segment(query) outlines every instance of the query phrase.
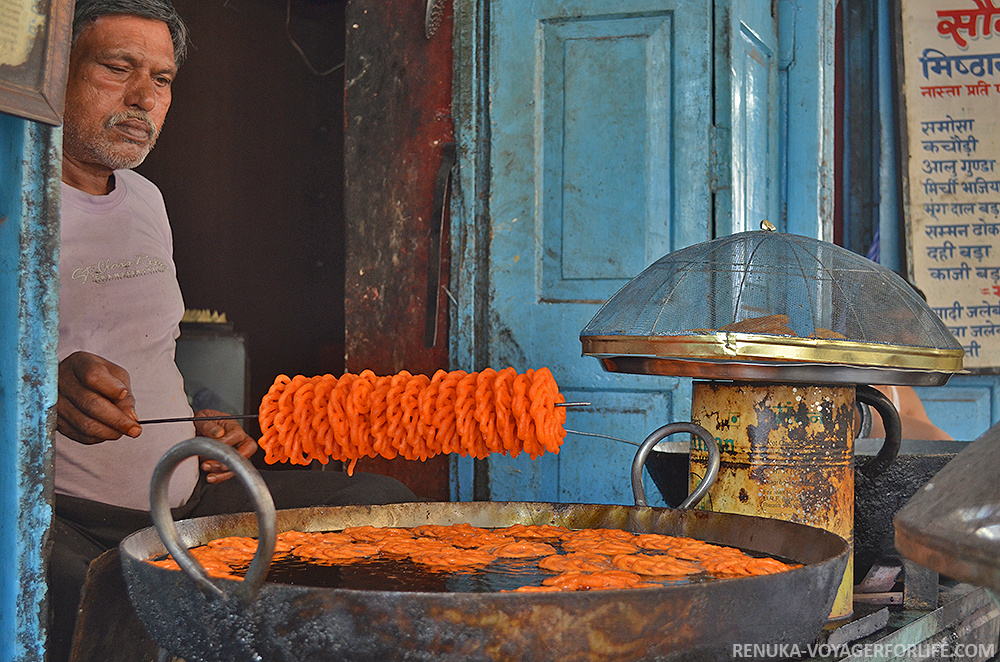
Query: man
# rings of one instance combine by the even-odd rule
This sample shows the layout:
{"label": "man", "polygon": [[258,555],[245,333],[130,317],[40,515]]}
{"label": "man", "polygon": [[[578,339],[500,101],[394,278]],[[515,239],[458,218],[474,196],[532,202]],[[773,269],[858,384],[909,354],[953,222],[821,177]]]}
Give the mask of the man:
{"label": "man", "polygon": [[[64,115],[63,196],[60,263],[59,388],[55,461],[55,517],[50,569],[50,601],[53,611],[50,660],[67,658],[79,596],[89,562],[132,532],[151,525],[148,498],[150,478],[157,460],[173,445],[196,434],[215,438],[250,458],[258,444],[234,420],[140,426],[139,419],[191,416],[173,354],[184,306],[172,262],[172,239],[162,196],[152,183],[130,170],[140,164],[155,144],[171,102],[171,85],[186,52],[187,29],[168,0],[77,0]],[[263,472],[278,508],[411,501],[414,495],[399,482],[381,476],[320,472]],[[221,463],[191,458],[174,471],[168,492],[175,519],[252,510],[247,496]]]}

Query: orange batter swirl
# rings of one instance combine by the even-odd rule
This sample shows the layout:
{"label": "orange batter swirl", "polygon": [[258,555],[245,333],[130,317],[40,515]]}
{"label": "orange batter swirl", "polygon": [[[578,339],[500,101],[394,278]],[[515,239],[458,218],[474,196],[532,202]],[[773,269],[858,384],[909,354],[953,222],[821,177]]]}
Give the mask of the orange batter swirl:
{"label": "orange batter swirl", "polygon": [[571,531],[565,527],[550,525],[535,525],[513,524],[504,529],[507,535],[512,536],[517,539],[532,540],[553,540],[558,539]]}
{"label": "orange batter swirl", "polygon": [[546,543],[540,542],[516,541],[502,544],[491,548],[491,550],[497,557],[506,558],[527,558],[540,557],[552,555],[557,553],[554,547]]}
{"label": "orange batter swirl", "polygon": [[641,586],[657,586],[653,584],[645,584],[641,576],[635,573],[618,570],[605,570],[590,573],[578,572],[568,572],[543,580],[543,586],[554,586],[564,590],[597,590],[618,589]]}
{"label": "orange batter swirl", "polygon": [[540,559],[537,565],[542,569],[558,573],[571,572],[594,572],[615,569],[608,557],[600,554],[576,552],[565,554],[556,554]]}
{"label": "orange batter swirl", "polygon": [[365,543],[352,543],[332,544],[314,543],[296,547],[294,551],[295,555],[307,560],[321,564],[330,563],[349,563],[367,559],[379,553],[380,549],[377,545]]}
{"label": "orange batter swirl", "polygon": [[612,564],[618,568],[641,575],[656,576],[687,576],[701,573],[706,570],[697,564],[667,556],[639,554],[634,555],[626,554],[621,554],[612,558]]}
{"label": "orange batter swirl", "polygon": [[440,549],[425,551],[409,556],[414,562],[441,569],[458,569],[470,567],[486,566],[494,560],[495,556],[487,551],[475,549],[462,549],[454,547],[444,547]]}
{"label": "orange batter swirl", "polygon": [[615,538],[604,540],[585,538],[579,538],[575,539],[563,539],[563,548],[572,552],[587,552],[612,556],[618,554],[628,554],[638,551],[637,545],[632,542]]}

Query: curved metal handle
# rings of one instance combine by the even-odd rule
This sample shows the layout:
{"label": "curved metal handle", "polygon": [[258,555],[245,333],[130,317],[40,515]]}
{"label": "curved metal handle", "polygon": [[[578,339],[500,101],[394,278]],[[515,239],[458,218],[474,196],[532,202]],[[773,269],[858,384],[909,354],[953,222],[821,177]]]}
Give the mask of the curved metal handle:
{"label": "curved metal handle", "polygon": [[858,385],[856,391],[857,400],[876,409],[882,419],[886,434],[883,444],[878,454],[858,469],[869,478],[873,478],[884,472],[891,464],[898,454],[900,448],[902,435],[900,417],[891,400],[875,388],[865,385]]}
{"label": "curved metal handle", "polygon": [[210,438],[196,437],[179,443],[164,454],[155,467],[151,481],[150,500],[152,520],[164,545],[184,572],[207,596],[220,598],[225,597],[225,592],[213,583],[202,566],[181,542],[170,509],[168,495],[169,479],[180,462],[192,456],[205,456],[223,463],[238,477],[253,499],[258,522],[258,546],[244,579],[233,592],[234,596],[246,602],[252,601],[263,583],[275,550],[277,533],[276,512],[271,494],[261,476],[248,460],[230,446]]}
{"label": "curved metal handle", "polygon": [[871,411],[871,407],[857,398],[856,405],[860,415],[860,421],[859,430],[854,439],[865,439],[869,438],[873,427],[873,417]]}
{"label": "curved metal handle", "polygon": [[685,432],[698,436],[707,446],[709,455],[708,468],[705,475],[697,486],[677,508],[690,508],[697,504],[709,490],[718,475],[720,463],[720,452],[715,438],[703,427],[694,423],[682,422],[676,422],[663,426],[650,434],[640,446],[632,463],[631,478],[633,493],[636,506],[648,506],[642,480],[642,471],[646,460],[655,445],[664,438],[676,433]]}

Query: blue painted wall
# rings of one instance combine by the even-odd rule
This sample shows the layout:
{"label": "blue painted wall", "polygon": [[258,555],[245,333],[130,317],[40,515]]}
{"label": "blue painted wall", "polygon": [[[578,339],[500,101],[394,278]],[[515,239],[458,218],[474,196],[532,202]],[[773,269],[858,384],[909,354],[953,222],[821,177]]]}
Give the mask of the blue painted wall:
{"label": "blue painted wall", "polygon": [[47,625],[44,548],[51,519],[51,424],[56,395],[57,368],[56,361],[58,289],[59,165],[61,161],[61,130],[0,113],[0,566],[0,661],[37,661],[44,658],[44,632]]}

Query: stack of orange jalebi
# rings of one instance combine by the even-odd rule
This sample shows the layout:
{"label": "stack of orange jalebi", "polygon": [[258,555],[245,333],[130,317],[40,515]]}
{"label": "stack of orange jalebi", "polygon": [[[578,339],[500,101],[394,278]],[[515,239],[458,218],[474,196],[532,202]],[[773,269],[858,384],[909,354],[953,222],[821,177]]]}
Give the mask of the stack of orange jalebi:
{"label": "stack of orange jalebi", "polygon": [[393,376],[376,376],[370,369],[357,374],[288,377],[280,374],[260,404],[259,421],[263,435],[260,441],[267,463],[282,462],[305,465],[315,460],[325,464],[331,459],[350,462],[349,473],[360,457],[406,458],[424,460],[442,453],[457,453],[481,459],[494,452],[516,456],[523,451],[534,459],[546,451],[557,453],[565,435],[565,408],[555,406],[565,400],[547,367],[519,374],[512,367],[498,371],[489,368],[480,372],[438,371],[431,378],[403,371]]}

